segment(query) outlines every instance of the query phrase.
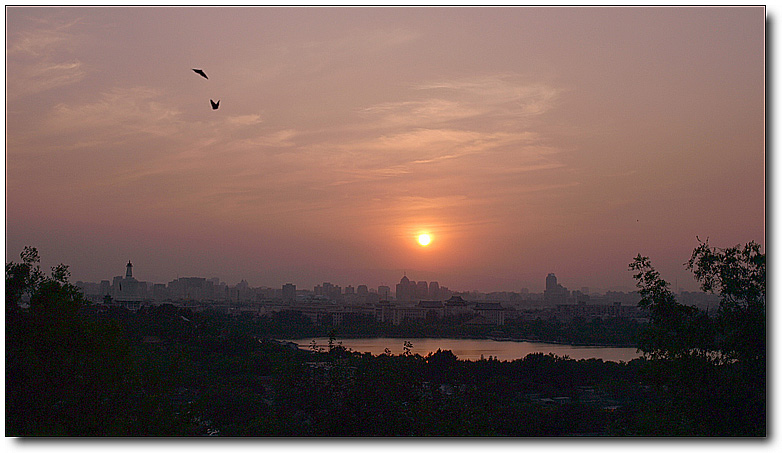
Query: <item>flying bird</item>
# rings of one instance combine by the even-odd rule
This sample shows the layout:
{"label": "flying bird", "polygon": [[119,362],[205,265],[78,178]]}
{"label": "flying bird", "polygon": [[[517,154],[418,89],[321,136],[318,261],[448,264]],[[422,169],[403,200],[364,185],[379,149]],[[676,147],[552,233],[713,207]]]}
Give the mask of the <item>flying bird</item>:
{"label": "flying bird", "polygon": [[209,78],[207,76],[202,69],[192,69],[194,72],[198,74],[207,79]]}
{"label": "flying bird", "polygon": [[219,100],[216,102],[210,99],[210,102],[213,110],[215,110],[219,108],[219,106],[220,100]]}

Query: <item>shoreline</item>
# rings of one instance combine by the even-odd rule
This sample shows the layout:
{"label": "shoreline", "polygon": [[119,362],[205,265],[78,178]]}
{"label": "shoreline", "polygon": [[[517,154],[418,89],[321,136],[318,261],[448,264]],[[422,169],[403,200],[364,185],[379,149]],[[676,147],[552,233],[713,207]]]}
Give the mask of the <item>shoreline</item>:
{"label": "shoreline", "polygon": [[[638,351],[638,346],[634,344],[617,344],[595,343],[584,343],[562,342],[552,340],[520,339],[512,338],[484,336],[443,337],[443,336],[428,337],[392,336],[345,336],[341,337],[334,337],[336,343],[342,339],[374,339],[387,338],[412,340],[419,339],[469,340],[488,340],[500,342],[532,343],[535,344],[549,344],[561,346],[565,346],[591,348],[634,348]],[[306,338],[323,338],[328,339],[328,336],[306,336],[299,338],[292,337],[284,340],[274,339],[278,341],[285,341],[294,342]]]}

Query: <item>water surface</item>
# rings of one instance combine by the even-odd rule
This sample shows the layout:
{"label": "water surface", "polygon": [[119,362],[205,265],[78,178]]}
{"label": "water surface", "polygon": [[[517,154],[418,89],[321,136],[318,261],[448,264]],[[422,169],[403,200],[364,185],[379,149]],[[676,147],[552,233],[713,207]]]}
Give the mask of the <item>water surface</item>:
{"label": "water surface", "polygon": [[[531,342],[499,341],[484,339],[414,338],[410,339],[400,338],[350,338],[346,339],[337,339],[335,343],[340,343],[345,347],[358,352],[368,352],[374,355],[382,354],[387,347],[394,356],[403,353],[404,341],[410,341],[413,345],[411,352],[424,356],[439,349],[452,351],[460,360],[479,360],[482,356],[487,359],[491,356],[500,360],[513,360],[522,358],[531,353],[552,353],[559,356],[567,356],[573,359],[581,359],[598,358],[606,361],[627,362],[642,355],[635,348],[617,347],[575,346],[559,344]],[[301,349],[310,349],[313,338],[291,340],[298,344]],[[319,337],[314,339],[317,346],[327,350],[329,338]]]}

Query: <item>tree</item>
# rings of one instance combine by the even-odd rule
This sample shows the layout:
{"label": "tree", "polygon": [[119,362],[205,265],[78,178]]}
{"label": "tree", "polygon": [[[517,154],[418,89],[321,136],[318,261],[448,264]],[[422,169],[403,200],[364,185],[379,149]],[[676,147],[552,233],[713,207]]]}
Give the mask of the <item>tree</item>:
{"label": "tree", "polygon": [[708,239],[696,248],[686,266],[690,269],[701,284],[701,289],[706,292],[719,292],[721,299],[717,320],[718,328],[717,347],[725,359],[729,360],[766,362],[766,255],[761,252],[760,245],[754,242],[723,249],[709,247]]}
{"label": "tree", "polygon": [[[25,247],[21,255],[22,263],[6,263],[6,433],[10,436],[123,434],[129,423],[128,401],[133,375],[128,344],[119,327],[109,322],[99,322],[80,315],[80,309],[86,303],[78,288],[68,282],[69,276],[68,267],[62,264],[52,268],[51,276],[46,276],[40,269],[38,251],[32,247]],[[29,302],[29,310],[21,310],[21,302]]]}
{"label": "tree", "polygon": [[653,358],[675,358],[694,354],[707,355],[714,360],[722,362],[736,361],[766,363],[766,255],[761,252],[760,245],[754,242],[723,249],[711,247],[707,240],[694,249],[691,257],[685,265],[693,274],[705,292],[719,293],[721,300],[717,315],[712,319],[696,308],[679,304],[667,283],[652,266],[649,258],[638,255],[630,265],[630,269],[638,272],[634,275],[642,297],[639,306],[649,311],[651,320],[648,328],[640,334],[639,348]]}
{"label": "tree", "polygon": [[18,263],[10,262],[6,264],[6,306],[7,314],[16,313],[21,302],[29,300],[31,311],[41,314],[46,313],[58,315],[64,315],[73,314],[81,306],[86,303],[78,287],[68,282],[70,275],[67,265],[61,264],[52,268],[51,277],[45,276],[39,266],[40,259],[37,249],[26,245],[20,255],[22,262]]}
{"label": "tree", "polygon": [[6,264],[6,307],[7,313],[13,313],[17,311],[20,303],[25,296],[29,297],[44,277],[37,263],[40,261],[38,254],[37,249],[26,246],[20,255],[22,260],[21,263],[10,262]]}
{"label": "tree", "polygon": [[700,311],[695,307],[679,304],[669,288],[670,284],[659,276],[659,272],[654,269],[649,258],[639,254],[630,265],[630,269],[637,272],[634,276],[642,298],[637,305],[650,313],[649,326],[640,332],[638,345],[647,357],[654,359],[672,359],[690,357],[707,357],[713,350],[713,329],[707,314]]}
{"label": "tree", "polygon": [[695,276],[704,291],[720,293],[721,299],[718,313],[712,317],[696,308],[678,303],[668,284],[652,266],[648,258],[638,255],[630,265],[642,297],[639,306],[649,311],[650,323],[639,335],[639,347],[650,360],[645,370],[652,382],[657,384],[660,397],[646,404],[639,417],[639,433],[650,435],[766,436],[766,389],[765,314],[766,282],[765,255],[755,242],[723,249],[712,248],[706,240],[696,248],[686,266]]}

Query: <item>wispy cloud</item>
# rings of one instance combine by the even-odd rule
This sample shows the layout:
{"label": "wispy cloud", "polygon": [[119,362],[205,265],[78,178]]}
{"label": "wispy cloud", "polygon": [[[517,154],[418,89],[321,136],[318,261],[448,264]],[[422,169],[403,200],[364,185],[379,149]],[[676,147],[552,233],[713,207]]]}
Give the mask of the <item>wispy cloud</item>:
{"label": "wispy cloud", "polygon": [[420,33],[401,28],[377,28],[373,29],[359,29],[348,32],[339,37],[331,39],[306,41],[292,47],[286,46],[286,50],[304,54],[310,57],[319,56],[321,61],[336,61],[345,58],[357,58],[361,56],[399,47],[413,42],[420,38]]}
{"label": "wispy cloud", "polygon": [[246,83],[256,83],[260,79],[297,78],[304,76],[320,75],[331,70],[341,71],[346,67],[361,67],[360,62],[388,51],[397,50],[418,40],[422,34],[403,28],[384,28],[380,28],[347,30],[339,36],[328,38],[297,41],[293,40],[278,44],[272,44],[262,48],[263,58],[249,66],[253,67],[242,75]]}
{"label": "wispy cloud", "polygon": [[165,136],[175,135],[179,128],[177,126],[181,112],[159,101],[160,94],[158,90],[145,87],[135,87],[133,88],[116,88],[100,94],[96,100],[79,104],[70,104],[62,103],[55,106],[45,125],[45,130],[55,134],[75,133],[84,134],[89,132],[94,137],[101,137],[105,140],[120,140],[129,135],[146,134]]}
{"label": "wispy cloud", "polygon": [[385,127],[416,126],[451,123],[461,120],[485,117],[484,127],[499,127],[503,120],[513,119],[517,123],[530,117],[540,115],[551,110],[562,90],[544,84],[526,82],[520,75],[500,74],[421,84],[414,87],[410,95],[421,99],[384,103],[368,107],[363,110],[364,114],[377,115]]}
{"label": "wispy cloud", "polygon": [[40,57],[50,55],[64,47],[69,49],[73,47],[74,27],[82,21],[78,19],[63,23],[41,19],[37,21],[38,25],[35,29],[22,31],[8,36],[8,54],[12,56],[22,55],[27,56]]}
{"label": "wispy cloud", "polygon": [[226,122],[234,125],[241,126],[248,126],[258,124],[262,122],[261,116],[257,114],[250,114],[246,115],[239,115],[231,116],[226,119]]}
{"label": "wispy cloud", "polygon": [[378,116],[382,122],[384,127],[412,126],[426,124],[439,124],[486,114],[490,110],[485,106],[463,103],[454,100],[431,98],[431,99],[384,103],[369,107],[363,110],[364,113]]}
{"label": "wispy cloud", "polygon": [[39,21],[36,29],[7,34],[7,55],[8,87],[7,92],[12,99],[79,82],[87,75],[83,64],[74,54],[80,38],[75,29],[81,20],[74,20],[66,23]]}
{"label": "wispy cloud", "polygon": [[328,194],[319,204],[342,212],[345,199],[359,212],[396,224],[406,223],[411,218],[439,218],[446,223],[458,222],[454,212],[480,211],[486,220],[499,221],[503,207],[535,194],[550,193],[571,188],[579,183],[569,179],[562,157],[563,150],[551,145],[538,129],[537,119],[556,106],[560,90],[544,84],[527,83],[519,76],[500,74],[417,85],[406,92],[408,99],[367,106],[359,111],[361,120],[333,140],[299,148],[303,164],[312,170],[306,183]]}
{"label": "wispy cloud", "polygon": [[545,84],[528,82],[521,76],[508,73],[500,73],[438,82],[418,85],[417,89],[429,92],[436,92],[455,97],[463,102],[480,104],[497,109],[501,109],[518,114],[537,115],[545,112],[551,108],[561,90],[555,88]]}
{"label": "wispy cloud", "polygon": [[78,82],[84,78],[86,73],[81,62],[76,60],[65,62],[40,61],[26,65],[18,65],[10,64],[9,71],[13,72],[14,77],[9,82],[9,96],[16,98],[27,95],[41,92],[58,87],[72,84]]}

